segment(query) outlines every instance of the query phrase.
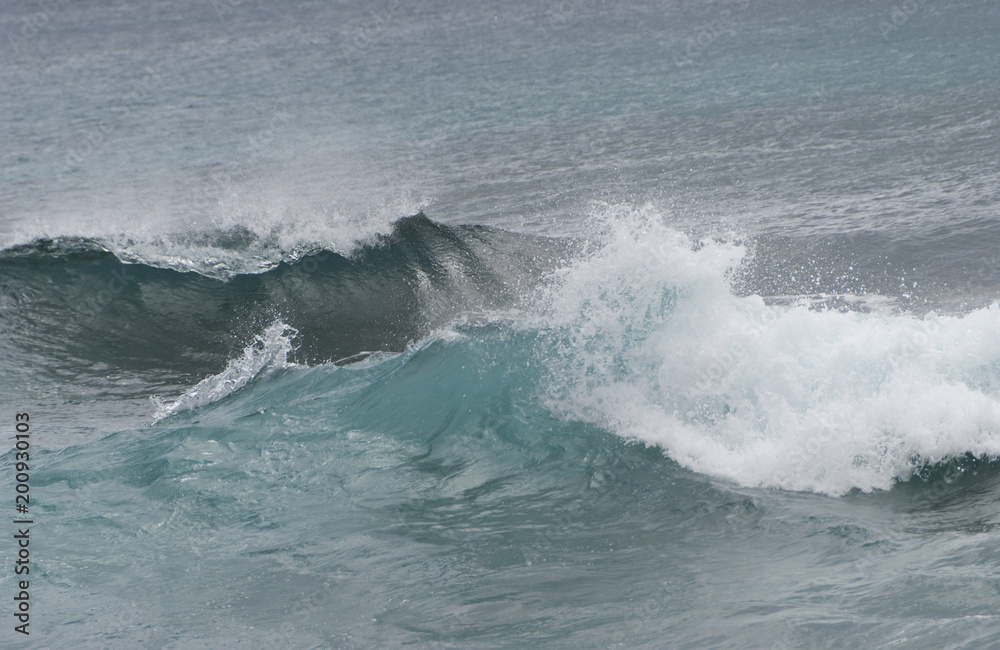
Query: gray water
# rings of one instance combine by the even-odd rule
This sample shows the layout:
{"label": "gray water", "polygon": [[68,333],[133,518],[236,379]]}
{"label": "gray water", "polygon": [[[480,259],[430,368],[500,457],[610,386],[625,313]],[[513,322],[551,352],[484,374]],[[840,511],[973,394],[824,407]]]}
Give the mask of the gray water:
{"label": "gray water", "polygon": [[[4,623],[3,647],[760,647],[1000,648],[999,502],[1000,498],[1000,221],[1000,4],[983,1],[500,2],[480,7],[438,2],[0,1],[0,320],[4,417],[32,413],[32,618],[29,638]],[[0,449],[0,490],[14,493],[14,449]],[[9,604],[16,585],[9,536],[1,590]],[[376,350],[357,364],[332,362]]]}

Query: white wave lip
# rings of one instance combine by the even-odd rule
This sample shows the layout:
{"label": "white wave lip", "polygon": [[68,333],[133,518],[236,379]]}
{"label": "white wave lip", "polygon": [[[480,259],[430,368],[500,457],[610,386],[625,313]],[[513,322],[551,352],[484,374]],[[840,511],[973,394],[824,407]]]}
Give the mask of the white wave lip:
{"label": "white wave lip", "polygon": [[596,252],[561,271],[545,293],[546,324],[562,346],[549,362],[548,406],[561,417],[594,423],[627,438],[662,447],[669,456],[690,469],[746,485],[842,494],[851,489],[888,489],[897,480],[907,480],[922,463],[933,463],[964,455],[1000,457],[1000,307],[997,303],[961,316],[916,316],[814,310],[806,306],[769,306],[759,296],[737,297],[730,288],[729,274],[746,253],[739,245],[707,241],[697,244],[664,226],[653,208],[612,215],[614,224]]}
{"label": "white wave lip", "polygon": [[258,376],[291,365],[287,360],[287,356],[293,349],[292,341],[299,331],[277,320],[266,328],[262,334],[256,336],[253,343],[245,347],[241,356],[230,360],[226,368],[221,373],[207,377],[181,395],[176,401],[166,402],[154,395],[151,399],[156,407],[153,423],[166,417],[216,402],[241,389]]}

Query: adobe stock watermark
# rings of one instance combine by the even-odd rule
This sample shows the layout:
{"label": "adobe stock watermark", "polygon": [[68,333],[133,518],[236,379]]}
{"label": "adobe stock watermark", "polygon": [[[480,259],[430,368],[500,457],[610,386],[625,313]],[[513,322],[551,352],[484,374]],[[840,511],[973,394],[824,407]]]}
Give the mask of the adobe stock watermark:
{"label": "adobe stock watermark", "polygon": [[[821,458],[825,450],[829,449],[843,439],[844,432],[852,428],[861,428],[867,431],[875,430],[876,424],[868,421],[867,415],[862,411],[851,413],[844,411],[835,411],[821,415],[819,430],[802,444],[797,446],[789,455],[788,464],[803,466],[812,464],[817,458]],[[940,332],[940,324],[936,318],[923,318],[915,321],[915,325],[907,332],[895,353],[901,358],[917,356],[926,350],[933,337]]]}
{"label": "adobe stock watermark", "polygon": [[988,259],[986,263],[986,271],[990,273],[996,274],[1000,274],[1000,251],[994,250]]}
{"label": "adobe stock watermark", "polygon": [[102,647],[110,648],[121,647],[148,647],[154,640],[153,630],[150,624],[149,615],[134,602],[130,602],[121,606],[102,610],[91,618],[86,625],[90,637],[95,637],[101,640]]}
{"label": "adobe stock watermark", "polygon": [[97,470],[79,472],[74,480],[67,483],[67,487],[70,491],[70,497],[85,510],[92,508],[93,504],[103,495],[108,494],[108,483],[120,477],[121,472],[112,468],[104,468]]}
{"label": "adobe stock watermark", "polygon": [[336,647],[350,647],[350,634],[339,634],[337,639],[323,638],[315,633],[308,631],[308,621],[327,616],[336,611],[343,603],[343,586],[334,581],[327,581],[302,593],[291,601],[290,613],[278,627],[262,631],[254,642],[265,648],[327,647],[336,640]]}
{"label": "adobe stock watermark", "polygon": [[[15,29],[7,33],[6,40],[10,51],[16,56],[20,56],[29,42],[33,40],[63,14],[69,5],[74,4],[73,0],[35,0],[31,2],[20,3],[21,8],[29,10],[38,9],[25,15],[21,16]],[[126,8],[134,9],[129,0],[117,0],[116,5],[118,9]]]}
{"label": "adobe stock watermark", "polygon": [[[916,489],[915,497],[907,507],[911,510],[918,510],[933,507],[940,503],[948,494],[951,484],[960,477],[963,471],[959,469],[952,468],[944,477],[928,482],[916,474],[909,479],[909,484]],[[893,550],[891,545],[881,540],[876,540],[862,544],[851,560],[851,565],[857,576],[863,579],[871,578],[884,569],[887,561],[892,555]]]}
{"label": "adobe stock watermark", "polygon": [[725,378],[740,364],[748,360],[750,353],[750,347],[759,340],[764,331],[778,319],[778,311],[773,307],[767,307],[761,312],[755,315],[749,328],[743,332],[739,340],[733,340],[725,349],[714,352],[707,366],[694,385],[700,391],[705,392],[721,384]]}
{"label": "adobe stock watermark", "polygon": [[[645,598],[625,616],[612,640],[612,647],[621,648],[629,648],[637,643],[632,634],[634,630],[640,630],[649,625],[650,621],[661,622],[668,620],[670,616],[690,613],[693,606],[691,593],[692,581],[674,577],[670,577],[660,583],[655,593]],[[770,641],[754,639],[747,647],[761,648],[769,650],[791,650],[810,646],[804,639],[800,637],[793,621],[784,621],[777,630],[777,634],[769,635]]]}
{"label": "adobe stock watermark", "polygon": [[119,98],[116,104],[109,110],[115,115],[115,119],[105,119],[100,121],[87,131],[79,136],[77,145],[69,147],[65,153],[63,166],[56,176],[60,178],[78,168],[104,146],[126,118],[140,105],[151,97],[164,84],[157,67],[147,66],[140,80],[131,82],[131,89]]}
{"label": "adobe stock watermark", "polygon": [[628,648],[636,644],[636,640],[633,636],[635,630],[641,630],[649,621],[665,619],[671,615],[683,611],[690,606],[690,600],[689,585],[674,576],[660,582],[656,591],[651,595],[642,599],[636,606],[630,609],[621,622],[616,627],[616,631],[611,639],[613,648]]}
{"label": "adobe stock watermark", "polygon": [[584,5],[584,0],[556,0],[553,7],[549,8],[546,12],[546,16],[551,27],[567,21],[579,13]]}
{"label": "adobe stock watermark", "polygon": [[282,277],[282,281],[290,290],[297,291],[303,290],[309,282],[310,276],[318,270],[323,262],[330,259],[334,254],[326,248],[313,254],[308,255],[289,265],[288,274]]}
{"label": "adobe stock watermark", "polygon": [[799,127],[806,123],[814,112],[829,102],[830,96],[824,86],[815,86],[807,93],[805,103],[786,113],[773,124],[780,137],[786,135],[791,129]]}
{"label": "adobe stock watermark", "polygon": [[10,50],[16,55],[20,55],[28,42],[36,37],[57,15],[64,11],[70,0],[49,0],[36,2],[38,11],[21,17],[19,28],[7,34],[7,40]]}
{"label": "adobe stock watermark", "polygon": [[794,623],[790,621],[786,621],[781,627],[781,633],[777,639],[769,646],[764,646],[770,650],[795,650],[799,648],[808,647],[806,640],[799,637]]}
{"label": "adobe stock watermark", "polygon": [[888,13],[888,16],[880,20],[878,27],[883,38],[887,38],[898,30],[906,25],[928,4],[930,0],[902,0],[902,2],[893,4]]}
{"label": "adobe stock watermark", "polygon": [[461,101],[454,108],[453,120],[465,122],[471,117],[477,114],[484,114],[499,101],[503,101],[503,87],[493,76],[481,76],[476,78],[475,83],[471,89],[463,92]]}
{"label": "adobe stock watermark", "polygon": [[109,274],[101,280],[101,288],[94,294],[90,296],[77,312],[72,315],[74,321],[79,325],[85,327],[91,327],[95,322],[100,314],[104,312],[126,288],[136,281],[136,277],[130,274],[129,264],[121,264],[120,268],[111,270]]}
{"label": "adobe stock watermark", "polygon": [[[830,94],[823,85],[810,87],[799,102],[783,111],[780,116],[767,124],[768,134],[764,141],[775,143],[790,139],[794,142],[803,126],[807,128],[821,118],[820,112],[824,107],[828,106],[832,98]],[[748,169],[752,169],[756,166],[767,162],[768,157],[774,153],[765,153],[759,142],[755,142],[753,147],[747,151],[747,161],[742,165]]]}
{"label": "adobe stock watermark", "polygon": [[569,506],[558,511],[546,524],[536,531],[534,541],[521,547],[522,554],[529,565],[536,560],[543,560],[558,542],[570,535],[573,529],[581,524],[585,516],[592,512],[595,500],[603,497],[625,477],[634,472],[640,466],[640,461],[626,456],[610,456],[605,450],[596,450],[587,454],[581,461],[587,476],[586,483],[581,483]]}
{"label": "adobe stock watermark", "polygon": [[220,21],[224,21],[227,16],[236,14],[240,7],[246,0],[208,0],[209,4],[213,7]]}
{"label": "adobe stock watermark", "polygon": [[677,68],[684,68],[689,66],[708,51],[724,36],[734,34],[739,22],[739,15],[747,10],[754,0],[741,0],[734,9],[726,8],[721,10],[715,18],[705,23],[689,34],[681,51],[674,54],[673,65]]}
{"label": "adobe stock watermark", "polygon": [[386,29],[392,23],[402,6],[402,2],[398,0],[390,0],[384,9],[372,9],[368,18],[354,25],[348,29],[348,36],[341,39],[341,54],[346,61],[370,49],[375,43],[385,36]]}
{"label": "adobe stock watermark", "polygon": [[241,155],[238,159],[217,166],[207,173],[209,184],[198,184],[192,203],[192,208],[196,211],[206,211],[222,197],[232,192],[235,187],[247,178],[249,167],[260,161],[271,147],[279,130],[290,122],[293,116],[290,112],[280,109],[270,118],[265,126],[247,137],[238,150]]}

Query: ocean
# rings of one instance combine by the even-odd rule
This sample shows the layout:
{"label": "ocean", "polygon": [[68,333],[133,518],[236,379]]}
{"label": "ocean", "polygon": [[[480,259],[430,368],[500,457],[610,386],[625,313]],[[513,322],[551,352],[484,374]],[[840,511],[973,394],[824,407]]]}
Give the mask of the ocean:
{"label": "ocean", "polygon": [[7,510],[0,576],[4,648],[1000,648],[1000,4],[986,0],[711,0],[703,1],[504,0],[478,5],[432,0],[38,0],[0,0],[0,417],[0,487]]}

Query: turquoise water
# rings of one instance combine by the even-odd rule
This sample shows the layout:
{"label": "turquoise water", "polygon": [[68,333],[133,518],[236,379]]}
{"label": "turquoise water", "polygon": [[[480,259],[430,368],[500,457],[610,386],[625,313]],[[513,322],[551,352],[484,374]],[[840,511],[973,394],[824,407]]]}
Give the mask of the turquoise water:
{"label": "turquoise water", "polygon": [[[244,2],[11,4],[0,9],[0,116],[0,335],[3,412],[32,414],[31,636],[2,630],[3,647],[324,648],[416,647],[1000,648],[997,506],[1000,493],[1000,271],[997,5],[985,2],[680,3],[508,2],[480,8],[439,3]],[[3,490],[14,493],[13,442],[0,456]],[[1,592],[15,591],[11,552]]]}

